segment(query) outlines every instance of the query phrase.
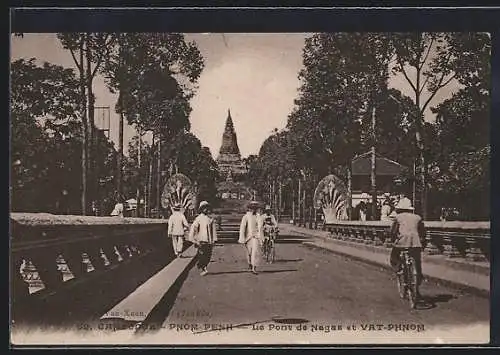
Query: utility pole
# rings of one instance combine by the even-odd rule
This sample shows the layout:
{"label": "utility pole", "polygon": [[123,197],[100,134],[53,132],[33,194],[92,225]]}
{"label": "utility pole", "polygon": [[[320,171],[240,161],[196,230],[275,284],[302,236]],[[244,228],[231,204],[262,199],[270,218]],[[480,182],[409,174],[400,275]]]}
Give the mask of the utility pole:
{"label": "utility pole", "polygon": [[376,131],[375,133],[376,125],[376,111],[375,104],[373,101],[372,114],[372,120],[371,124],[372,128],[372,136],[371,159],[371,184],[372,206],[372,218],[374,219],[377,214],[377,198],[376,175]]}

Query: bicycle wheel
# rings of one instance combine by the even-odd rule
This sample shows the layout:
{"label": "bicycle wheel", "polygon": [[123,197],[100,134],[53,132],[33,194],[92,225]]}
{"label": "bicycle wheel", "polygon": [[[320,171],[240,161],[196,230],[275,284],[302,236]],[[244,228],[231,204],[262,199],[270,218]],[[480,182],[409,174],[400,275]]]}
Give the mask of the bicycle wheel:
{"label": "bicycle wheel", "polygon": [[406,288],[405,277],[404,273],[401,273],[403,274],[397,275],[397,281],[398,291],[400,298],[405,299],[406,297]]}
{"label": "bicycle wheel", "polygon": [[274,262],[275,254],[275,245],[274,240],[271,239],[269,242],[268,258],[267,261],[271,263]]}
{"label": "bicycle wheel", "polygon": [[267,262],[269,250],[269,240],[265,240],[263,246],[263,253],[264,257],[266,260]]}
{"label": "bicycle wheel", "polygon": [[410,305],[411,308],[414,309],[416,308],[417,300],[417,274],[415,265],[415,261],[411,258],[410,259],[407,268],[408,272],[407,277],[408,282],[407,287],[408,298]]}

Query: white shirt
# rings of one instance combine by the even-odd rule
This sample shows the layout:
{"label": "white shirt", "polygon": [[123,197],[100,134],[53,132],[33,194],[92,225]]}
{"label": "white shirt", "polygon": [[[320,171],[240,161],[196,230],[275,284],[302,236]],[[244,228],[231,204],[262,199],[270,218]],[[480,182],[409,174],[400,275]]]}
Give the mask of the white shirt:
{"label": "white shirt", "polygon": [[240,223],[239,243],[245,243],[252,238],[256,238],[261,239],[262,237],[261,233],[262,231],[262,220],[259,214],[252,214],[252,212],[247,212],[242,218],[241,225]]}
{"label": "white shirt", "polygon": [[179,236],[184,235],[185,231],[189,226],[187,220],[182,212],[178,211],[174,211],[170,217],[169,216],[168,225],[168,234],[170,235],[174,235]]}
{"label": "white shirt", "polygon": [[392,219],[389,216],[391,212],[391,208],[389,205],[383,204],[381,208],[381,216],[380,220],[383,221],[387,221]]}
{"label": "white shirt", "polygon": [[217,235],[214,220],[210,217],[204,214],[199,214],[195,219],[191,227],[189,235],[189,239],[194,242],[204,242],[213,243],[217,241]]}

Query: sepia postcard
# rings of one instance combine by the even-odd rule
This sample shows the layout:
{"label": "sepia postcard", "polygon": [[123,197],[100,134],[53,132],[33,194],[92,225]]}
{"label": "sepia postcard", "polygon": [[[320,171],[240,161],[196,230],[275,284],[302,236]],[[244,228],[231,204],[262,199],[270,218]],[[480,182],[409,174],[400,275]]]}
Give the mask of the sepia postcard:
{"label": "sepia postcard", "polygon": [[12,33],[10,60],[11,179],[10,188],[11,344],[16,345],[127,345],[188,346],[217,345],[487,344],[490,340],[490,134],[491,35],[483,32],[450,32],[214,33],[95,33]]}

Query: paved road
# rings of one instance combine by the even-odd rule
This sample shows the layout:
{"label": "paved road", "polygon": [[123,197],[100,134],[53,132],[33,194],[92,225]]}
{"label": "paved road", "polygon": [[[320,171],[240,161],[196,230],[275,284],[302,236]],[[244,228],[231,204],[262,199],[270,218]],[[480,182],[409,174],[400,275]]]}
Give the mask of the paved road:
{"label": "paved road", "polygon": [[[394,277],[388,271],[322,250],[310,248],[298,243],[277,244],[277,261],[273,264],[261,265],[259,276],[248,273],[243,247],[236,244],[227,244],[214,249],[213,261],[209,266],[209,274],[202,278],[195,267],[191,270],[164,325],[167,328],[174,324],[198,323],[195,333],[215,330],[229,325],[248,324],[247,330],[264,323],[267,330],[273,319],[286,318],[302,319],[310,324],[340,325],[363,324],[408,324],[423,325],[426,331],[434,329],[450,329],[454,327],[481,325],[486,333],[489,322],[489,300],[431,283],[423,283],[421,291],[427,304],[417,310],[410,310],[407,304],[398,297]],[[489,334],[485,333],[483,337],[488,338]]]}

